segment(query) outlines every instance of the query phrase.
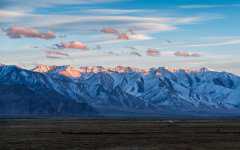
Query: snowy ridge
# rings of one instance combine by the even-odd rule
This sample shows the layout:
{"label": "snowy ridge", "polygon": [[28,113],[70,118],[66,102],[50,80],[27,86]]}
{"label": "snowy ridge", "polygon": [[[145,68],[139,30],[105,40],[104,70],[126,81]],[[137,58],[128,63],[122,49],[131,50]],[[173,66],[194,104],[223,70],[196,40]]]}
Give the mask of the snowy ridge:
{"label": "snowy ridge", "polygon": [[[211,69],[207,68],[194,69],[190,69],[186,68],[187,69],[168,68],[163,67],[157,68],[152,68],[146,69],[130,67],[121,66],[111,67],[94,66],[88,67],[79,67],[79,68],[68,65],[64,66],[52,66],[44,65],[40,64],[42,65],[37,65],[32,71],[36,72],[45,73],[49,73],[53,72],[61,74],[68,77],[79,77],[82,75],[80,74],[94,73],[105,72],[109,73],[114,72],[121,73],[132,72],[136,72],[140,73],[147,74],[151,72],[151,70],[155,70],[159,69],[166,70],[173,73],[178,71],[183,70],[186,72],[190,73],[191,72],[203,72],[212,71]],[[67,72],[66,74],[60,72]]]}
{"label": "snowy ridge", "polygon": [[230,111],[240,111],[240,77],[226,72],[217,72],[204,68],[198,70],[168,69],[163,67],[147,69],[143,69],[119,66],[114,68],[105,68],[100,66],[94,67],[83,67],[77,68],[70,66],[50,66],[42,65],[38,66],[32,70],[27,70],[14,66],[1,65],[0,68],[0,85],[22,85],[34,91],[38,91],[40,89],[49,89],[63,96],[71,101],[86,103],[100,111],[103,109],[107,109],[125,111],[147,111],[156,112],[166,110],[197,111],[213,111],[217,110]]}

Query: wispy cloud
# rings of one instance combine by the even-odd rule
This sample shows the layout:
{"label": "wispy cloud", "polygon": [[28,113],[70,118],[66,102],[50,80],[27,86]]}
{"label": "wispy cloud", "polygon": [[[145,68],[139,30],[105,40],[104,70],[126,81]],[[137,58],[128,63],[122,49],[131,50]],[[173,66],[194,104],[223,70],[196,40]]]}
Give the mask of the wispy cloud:
{"label": "wispy cloud", "polygon": [[135,56],[140,57],[143,55],[138,52],[134,51],[129,53],[131,56]]}
{"label": "wispy cloud", "polygon": [[14,11],[4,10],[0,10],[0,18],[4,18],[15,17],[19,17],[27,15],[23,12]]}
{"label": "wispy cloud", "polygon": [[240,38],[239,36],[231,37],[225,36],[221,37],[222,36],[218,37],[205,37],[201,38],[199,37],[197,41],[181,42],[173,42],[166,44],[163,43],[161,48],[194,48],[208,47],[206,48],[212,47],[229,46],[234,46],[240,45]]}
{"label": "wispy cloud", "polygon": [[51,59],[63,59],[63,58],[59,56],[47,55],[46,54],[46,58]]}
{"label": "wispy cloud", "polygon": [[105,28],[101,29],[101,32],[107,34],[111,34],[117,37],[118,40],[149,40],[153,38],[149,36],[148,35],[135,33],[136,32],[132,29],[128,29],[128,30],[124,32],[120,31],[119,30],[114,28],[108,27],[109,28]]}
{"label": "wispy cloud", "polygon": [[[77,5],[84,5],[88,4],[88,5],[92,4],[103,3],[115,2],[120,1],[124,1],[122,0],[33,0],[35,1],[29,0],[20,1],[18,0],[1,0],[0,4],[1,6],[1,7],[14,9],[31,10],[36,8],[45,7],[57,6],[64,5],[70,5],[68,4]],[[128,0],[123,0],[126,1]]]}
{"label": "wispy cloud", "polygon": [[177,29],[177,26],[172,25],[167,23],[162,23],[154,22],[144,21],[146,22],[142,21],[144,22],[139,22],[135,23],[137,22],[127,24],[126,26],[128,26],[136,29],[137,30],[144,32],[150,33],[153,32],[157,32],[172,31]]}
{"label": "wispy cloud", "polygon": [[182,57],[199,57],[202,55],[198,53],[194,53],[186,51],[178,51],[174,53],[175,56]]}
{"label": "wispy cloud", "polygon": [[[141,13],[146,12],[146,10],[142,9],[88,9],[87,11],[88,13],[92,13],[97,14],[95,13],[99,14],[112,15],[121,15],[126,14]],[[148,12],[150,11],[154,11],[152,10],[147,10]]]}
{"label": "wispy cloud", "polygon": [[189,44],[185,46],[187,47],[212,47],[223,46],[236,45],[240,45],[240,39],[228,39],[220,41],[204,42],[193,44]]}
{"label": "wispy cloud", "polygon": [[67,53],[62,52],[58,51],[53,51],[50,50],[46,51],[46,54],[50,56],[65,56],[66,57],[70,55]]}
{"label": "wispy cloud", "polygon": [[204,9],[213,8],[217,8],[232,7],[240,7],[240,4],[221,4],[217,5],[211,4],[213,5],[201,4],[198,4],[194,5],[183,5],[179,6],[179,8],[188,9]]}
{"label": "wispy cloud", "polygon": [[129,39],[132,40],[149,40],[153,39],[153,37],[143,34],[132,34],[128,35]]}
{"label": "wispy cloud", "polygon": [[68,53],[57,51],[56,51],[49,50],[45,51],[45,54],[46,58],[51,59],[61,59],[68,58],[70,55]]}
{"label": "wispy cloud", "polygon": [[202,55],[201,53],[186,51],[163,51],[153,48],[151,48],[147,50],[146,53],[147,56],[153,56],[157,57],[155,56],[168,57],[186,57],[184,58],[191,57],[201,57]]}
{"label": "wispy cloud", "polygon": [[119,15],[115,16],[107,15],[70,15],[51,15],[31,14],[31,13],[26,16],[20,16],[16,19],[7,22],[13,24],[17,24],[36,27],[43,28],[68,28],[69,30],[78,29],[82,29],[82,26],[88,24],[88,28],[99,26],[103,26],[109,24],[115,27],[120,28],[134,28],[138,30],[149,31],[159,32],[164,31],[169,31],[176,30],[179,25],[185,25],[204,21],[208,20],[219,19],[219,16],[210,16],[212,15],[205,16],[201,16],[179,17],[162,17],[158,16],[154,17],[139,16]]}

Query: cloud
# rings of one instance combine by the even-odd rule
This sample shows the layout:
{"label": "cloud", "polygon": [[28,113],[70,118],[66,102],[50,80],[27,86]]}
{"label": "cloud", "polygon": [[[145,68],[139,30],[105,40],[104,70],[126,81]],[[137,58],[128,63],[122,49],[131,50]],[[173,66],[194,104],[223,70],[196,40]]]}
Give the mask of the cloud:
{"label": "cloud", "polygon": [[160,56],[160,52],[158,50],[150,48],[150,49],[147,50],[146,53],[148,56]]}
{"label": "cloud", "polygon": [[146,36],[147,37],[142,39],[140,38],[135,39],[131,37],[125,37],[127,38],[122,37],[118,39],[118,37],[115,39],[109,39],[97,40],[90,43],[92,44],[103,45],[107,45],[118,44],[124,42],[130,42],[135,41],[148,40],[153,38]]}
{"label": "cloud", "polygon": [[109,27],[108,28],[104,28],[100,31],[103,33],[110,34],[117,36],[117,39],[120,40],[149,40],[153,38],[144,34],[140,34],[134,33],[136,32],[132,29],[128,29],[127,32],[122,32],[117,29]]}
{"label": "cloud", "polygon": [[[204,47],[214,47],[225,46],[229,46],[240,45],[240,37],[238,36],[225,36],[221,37],[209,37],[199,38],[202,40],[199,42],[194,41],[192,42],[175,42],[170,45],[173,48],[187,48]],[[162,46],[161,48],[163,48]]]}
{"label": "cloud", "polygon": [[182,57],[199,57],[202,55],[198,53],[193,53],[185,51],[178,51],[174,53],[175,56]]}
{"label": "cloud", "polygon": [[102,46],[97,44],[94,48],[90,48],[93,50],[101,50],[102,48]]}
{"label": "cloud", "polygon": [[76,30],[76,29],[80,30],[85,27],[91,29],[97,26],[104,26],[107,24],[112,24],[112,29],[117,28],[121,29],[126,28],[133,28],[139,31],[151,32],[155,32],[170,31],[176,30],[178,25],[184,25],[212,19],[219,19],[219,16],[215,16],[209,17],[212,15],[204,16],[179,17],[158,17],[160,16],[152,17],[136,16],[118,15],[114,16],[108,15],[86,15],[82,16],[78,15],[49,15],[29,14],[26,16],[21,17],[21,19],[13,20],[9,23],[16,24],[23,24],[28,26],[32,26],[40,28],[51,28],[64,29],[68,29],[68,31]]}
{"label": "cloud", "polygon": [[128,35],[129,39],[134,40],[149,40],[154,38],[143,34],[130,34]]}
{"label": "cloud", "polygon": [[62,43],[54,45],[58,48],[63,49],[76,49],[87,50],[88,49],[86,45],[84,43],[77,41],[72,41],[70,42]]}
{"label": "cloud", "polygon": [[8,8],[15,9],[30,10],[43,7],[48,7],[64,5],[70,5],[68,4],[75,5],[88,5],[100,3],[103,3],[116,2],[121,0],[33,0],[35,1],[29,0],[20,1],[18,0],[1,0],[0,4],[0,8]]}
{"label": "cloud", "polygon": [[5,31],[4,28],[0,28],[0,35],[5,35]]}
{"label": "cloud", "polygon": [[240,45],[240,37],[238,36],[221,36],[219,37],[199,37],[199,39],[198,41],[184,42],[179,42],[175,41],[175,42],[170,41],[170,43],[165,44],[161,44],[163,45],[159,48],[193,48],[204,47],[208,48],[211,47],[232,46],[236,46]]}
{"label": "cloud", "polygon": [[4,18],[15,17],[25,16],[26,14],[22,12],[15,11],[1,10],[0,11],[0,18]]}
{"label": "cloud", "polygon": [[[124,14],[137,13],[141,13],[146,11],[147,10],[139,9],[90,9],[86,12],[101,14],[116,15]],[[148,12],[150,11],[149,9]]]}
{"label": "cloud", "polygon": [[131,54],[129,55],[141,57],[142,55],[139,53],[134,51],[129,53]]}
{"label": "cloud", "polygon": [[121,33],[119,34],[117,39],[122,40],[147,40],[154,39],[152,37],[142,34],[135,34],[125,33]]}
{"label": "cloud", "polygon": [[195,5],[183,5],[179,6],[179,8],[186,9],[204,9],[213,8],[217,8],[232,7],[240,7],[240,4],[226,4],[212,5],[198,4],[200,5],[197,4]]}
{"label": "cloud", "polygon": [[46,58],[53,59],[62,59],[62,57],[49,55],[46,55]]}
{"label": "cloud", "polygon": [[128,46],[124,47],[127,48],[131,50],[136,50],[137,52],[138,49],[136,47],[132,46]]}
{"label": "cloud", "polygon": [[49,56],[63,56],[67,57],[70,55],[68,54],[63,52],[53,51],[46,51],[46,54]]}
{"label": "cloud", "polygon": [[[93,31],[93,29],[97,29],[101,32],[107,34],[112,34],[117,37],[115,42],[135,40],[148,40],[153,39],[152,35],[156,33],[163,32],[173,31],[178,29],[181,25],[185,25],[194,23],[202,21],[207,18],[210,19],[215,19],[214,17],[208,18],[212,15],[206,16],[179,16],[165,17],[157,16],[156,14],[151,17],[142,15],[136,15],[138,16],[124,14],[122,15],[93,14],[92,15],[84,14],[80,14],[74,11],[72,13],[67,15],[61,14],[62,15],[52,14],[43,14],[31,13],[21,16],[16,19],[8,20],[4,19],[0,21],[6,24],[16,24],[20,26],[27,26],[36,28],[43,29],[47,28],[58,32],[61,34],[75,34],[73,35],[82,34],[86,34],[86,32],[91,34],[97,31]],[[131,32],[126,32],[126,29],[134,29],[136,32],[136,34],[131,34]],[[107,25],[111,27],[104,28]]]}
{"label": "cloud", "polygon": [[117,29],[110,27],[106,28],[104,28],[100,31],[103,33],[107,34],[111,34],[117,36],[117,39],[120,40],[129,40],[130,39],[128,34],[126,33],[122,33]]}
{"label": "cloud", "polygon": [[[170,25],[170,23],[162,23],[153,21],[153,22],[146,21],[142,21],[142,22],[133,23],[129,23],[128,25],[129,27],[133,27],[137,30],[145,32],[159,32],[168,31],[172,31],[177,29],[177,27],[173,25]],[[172,23],[174,23],[173,21]]]}
{"label": "cloud", "polygon": [[186,45],[186,47],[213,47],[222,46],[235,45],[239,45],[240,43],[240,39],[227,39],[222,41],[208,42],[204,43],[192,44]]}
{"label": "cloud", "polygon": [[130,40],[130,38],[128,34],[126,33],[119,33],[117,39],[122,40]]}
{"label": "cloud", "polygon": [[[104,45],[115,44],[123,42],[139,41],[140,41],[153,39],[154,38],[144,34],[138,34],[124,33],[120,33],[116,35],[116,38],[112,39],[98,40],[91,42],[91,44]],[[132,48],[129,47],[125,47],[130,49]]]}
{"label": "cloud", "polygon": [[116,29],[109,27],[108,28],[104,28],[100,31],[107,34],[119,34],[119,31]]}
{"label": "cloud", "polygon": [[50,32],[51,31],[44,33],[45,32],[41,32],[36,29],[27,27],[16,26],[8,28],[6,31],[5,30],[7,36],[11,38],[20,38],[24,37],[29,38],[38,38],[47,40],[52,39],[56,37],[55,34],[56,33]]}
{"label": "cloud", "polygon": [[63,52],[51,51],[45,51],[46,55],[46,58],[55,59],[62,59],[70,56],[69,55],[69,54]]}

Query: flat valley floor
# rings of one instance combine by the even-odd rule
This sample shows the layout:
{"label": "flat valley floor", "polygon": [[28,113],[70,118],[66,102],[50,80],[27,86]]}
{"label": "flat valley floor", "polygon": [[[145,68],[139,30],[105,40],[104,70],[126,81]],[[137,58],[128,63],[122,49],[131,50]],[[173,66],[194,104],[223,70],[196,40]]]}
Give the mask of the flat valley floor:
{"label": "flat valley floor", "polygon": [[195,120],[191,121],[187,120],[178,121],[150,120],[116,120],[106,119],[102,120],[98,119],[0,119],[0,150],[80,150],[158,150],[203,150],[207,149],[212,150],[240,150],[240,121],[236,120]]}

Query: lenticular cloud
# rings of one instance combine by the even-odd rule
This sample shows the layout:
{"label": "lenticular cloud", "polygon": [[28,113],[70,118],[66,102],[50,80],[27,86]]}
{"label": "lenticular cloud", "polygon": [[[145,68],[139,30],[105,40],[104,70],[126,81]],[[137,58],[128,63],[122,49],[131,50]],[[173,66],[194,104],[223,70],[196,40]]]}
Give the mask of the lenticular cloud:
{"label": "lenticular cloud", "polygon": [[24,38],[22,37],[31,38],[36,38],[43,39],[47,40],[56,38],[55,33],[49,31],[47,32],[41,32],[36,29],[28,27],[26,27],[14,26],[9,28],[5,31],[7,36],[11,38]]}
{"label": "lenticular cloud", "polygon": [[84,43],[77,41],[73,41],[69,42],[57,44],[55,45],[59,48],[66,49],[80,49],[84,50],[88,49],[86,45]]}

